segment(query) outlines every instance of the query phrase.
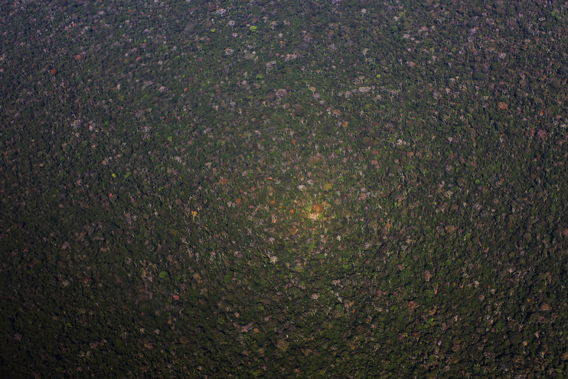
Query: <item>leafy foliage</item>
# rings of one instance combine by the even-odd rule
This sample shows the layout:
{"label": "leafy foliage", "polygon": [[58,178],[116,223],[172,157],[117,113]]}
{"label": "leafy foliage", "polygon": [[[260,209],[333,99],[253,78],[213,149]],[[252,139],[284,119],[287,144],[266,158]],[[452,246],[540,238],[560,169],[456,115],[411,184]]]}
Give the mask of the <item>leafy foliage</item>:
{"label": "leafy foliage", "polygon": [[295,5],[283,1],[155,2],[125,1],[81,2],[63,1],[2,3],[0,14],[5,29],[0,46],[1,104],[0,301],[4,337],[0,343],[2,366],[16,377],[78,377],[87,372],[100,377],[456,377],[560,377],[566,372],[566,282],[568,223],[565,210],[566,190],[566,6],[541,2],[455,1],[405,1],[376,3],[343,0],[303,2]]}

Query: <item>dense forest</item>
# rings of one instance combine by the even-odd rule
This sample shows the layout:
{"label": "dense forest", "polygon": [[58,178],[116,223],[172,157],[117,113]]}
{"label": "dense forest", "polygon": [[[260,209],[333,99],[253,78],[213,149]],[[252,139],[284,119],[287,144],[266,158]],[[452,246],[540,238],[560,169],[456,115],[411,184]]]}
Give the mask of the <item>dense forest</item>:
{"label": "dense forest", "polygon": [[3,375],[13,378],[414,378],[562,378],[568,376],[568,198],[567,157],[568,5],[561,1],[323,0],[216,0],[102,0],[0,1],[0,361]]}

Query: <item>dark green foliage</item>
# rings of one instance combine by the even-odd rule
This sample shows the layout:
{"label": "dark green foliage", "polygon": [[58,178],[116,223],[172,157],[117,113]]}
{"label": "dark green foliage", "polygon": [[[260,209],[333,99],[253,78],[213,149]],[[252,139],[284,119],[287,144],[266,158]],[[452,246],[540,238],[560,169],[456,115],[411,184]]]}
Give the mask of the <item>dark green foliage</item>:
{"label": "dark green foliage", "polygon": [[0,14],[2,20],[0,137],[0,254],[1,363],[13,377],[130,377],[467,377],[561,377],[566,374],[566,301],[568,221],[566,214],[566,26],[566,6],[539,2],[470,2],[407,1],[376,3],[347,0],[292,3],[280,1],[162,2],[119,1],[2,4]]}

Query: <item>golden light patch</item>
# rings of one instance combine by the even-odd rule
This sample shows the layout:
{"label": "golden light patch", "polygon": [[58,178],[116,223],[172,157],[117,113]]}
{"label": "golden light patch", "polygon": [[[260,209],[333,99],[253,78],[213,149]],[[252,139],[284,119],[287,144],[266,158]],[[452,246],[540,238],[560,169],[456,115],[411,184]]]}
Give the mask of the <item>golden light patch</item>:
{"label": "golden light patch", "polygon": [[318,213],[324,212],[323,211],[323,205],[319,203],[317,203],[312,206],[312,211]]}

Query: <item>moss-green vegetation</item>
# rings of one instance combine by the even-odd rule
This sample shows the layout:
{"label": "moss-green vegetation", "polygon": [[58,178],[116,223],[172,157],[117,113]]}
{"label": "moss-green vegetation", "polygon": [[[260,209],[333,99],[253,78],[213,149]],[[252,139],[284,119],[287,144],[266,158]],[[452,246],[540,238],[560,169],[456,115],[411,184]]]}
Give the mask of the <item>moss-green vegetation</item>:
{"label": "moss-green vegetation", "polygon": [[202,2],[92,1],[1,2],[0,85],[0,324],[0,364],[15,377],[307,377],[311,378],[348,377],[563,377],[567,374],[568,186],[566,174],[568,12],[564,4],[522,1],[317,1],[294,3],[274,0]]}

